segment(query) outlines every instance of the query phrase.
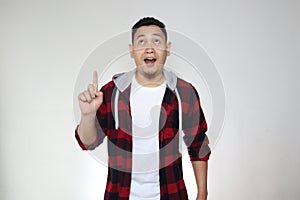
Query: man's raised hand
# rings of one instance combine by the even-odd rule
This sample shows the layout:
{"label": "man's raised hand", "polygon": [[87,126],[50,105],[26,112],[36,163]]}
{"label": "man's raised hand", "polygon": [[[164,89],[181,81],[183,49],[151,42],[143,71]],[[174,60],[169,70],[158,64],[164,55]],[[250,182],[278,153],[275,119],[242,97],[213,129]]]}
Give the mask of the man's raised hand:
{"label": "man's raised hand", "polygon": [[98,76],[97,71],[94,71],[93,74],[93,83],[88,85],[88,89],[79,94],[78,99],[81,112],[82,115],[95,115],[96,113],[96,112],[102,103],[103,101],[103,93],[100,91],[98,91]]}

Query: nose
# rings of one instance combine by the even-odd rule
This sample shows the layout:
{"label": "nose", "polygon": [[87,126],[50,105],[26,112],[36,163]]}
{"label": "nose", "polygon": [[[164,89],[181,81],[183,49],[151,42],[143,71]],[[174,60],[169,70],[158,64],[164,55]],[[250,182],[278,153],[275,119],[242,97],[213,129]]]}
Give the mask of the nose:
{"label": "nose", "polygon": [[154,53],[154,49],[152,47],[148,47],[147,49],[146,47],[146,53],[149,54],[150,54]]}

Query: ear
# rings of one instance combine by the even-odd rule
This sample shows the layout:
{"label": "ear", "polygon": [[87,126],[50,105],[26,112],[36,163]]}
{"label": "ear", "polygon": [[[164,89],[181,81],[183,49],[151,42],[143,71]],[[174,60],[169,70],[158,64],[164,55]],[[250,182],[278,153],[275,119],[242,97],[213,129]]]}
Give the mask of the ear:
{"label": "ear", "polygon": [[167,50],[166,48],[167,54],[167,56],[170,56],[171,42],[168,42],[167,45]]}
{"label": "ear", "polygon": [[129,44],[130,57],[133,58],[133,45],[131,44]]}

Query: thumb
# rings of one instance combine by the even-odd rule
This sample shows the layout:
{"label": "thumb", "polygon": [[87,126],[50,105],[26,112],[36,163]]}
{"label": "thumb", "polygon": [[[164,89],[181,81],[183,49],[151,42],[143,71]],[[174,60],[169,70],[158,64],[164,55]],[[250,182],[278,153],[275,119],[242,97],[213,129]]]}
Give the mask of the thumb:
{"label": "thumb", "polygon": [[98,91],[95,93],[97,101],[99,104],[100,106],[102,104],[103,100],[103,92],[102,91]]}
{"label": "thumb", "polygon": [[102,99],[103,95],[103,92],[101,91],[96,91],[95,93],[96,97],[101,97]]}

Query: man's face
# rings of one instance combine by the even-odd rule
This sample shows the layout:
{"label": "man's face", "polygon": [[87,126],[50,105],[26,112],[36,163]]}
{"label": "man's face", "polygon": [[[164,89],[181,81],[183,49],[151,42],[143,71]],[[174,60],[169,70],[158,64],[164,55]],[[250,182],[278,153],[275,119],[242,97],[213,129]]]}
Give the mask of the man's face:
{"label": "man's face", "polygon": [[130,50],[130,55],[134,60],[137,67],[137,72],[143,75],[148,77],[152,77],[160,74],[161,73],[166,60],[166,57],[170,55],[170,45],[172,44],[166,42],[166,39],[164,34],[159,27],[154,25],[148,26],[143,26],[137,29],[133,39],[133,44],[129,46]]}

